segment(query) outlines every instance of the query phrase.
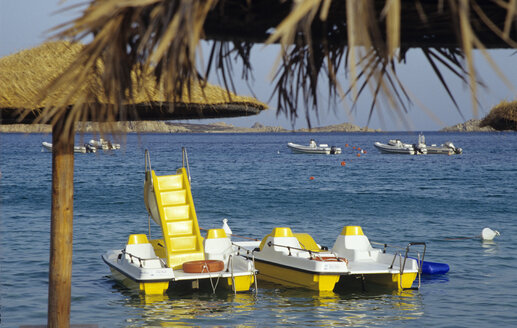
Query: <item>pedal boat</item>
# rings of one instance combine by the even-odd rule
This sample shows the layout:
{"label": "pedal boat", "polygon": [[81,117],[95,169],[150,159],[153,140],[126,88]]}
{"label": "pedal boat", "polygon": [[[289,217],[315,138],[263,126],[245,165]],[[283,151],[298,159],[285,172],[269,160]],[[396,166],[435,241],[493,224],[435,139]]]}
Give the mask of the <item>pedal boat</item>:
{"label": "pedal boat", "polygon": [[[418,263],[422,263],[425,255],[425,243],[421,242],[413,242],[408,244],[404,251],[404,256],[402,251],[391,254],[386,252],[387,244],[384,244],[384,249],[373,248],[369,240],[362,230],[361,226],[345,226],[335,242],[331,250],[338,256],[348,259],[349,276],[342,276],[338,283],[338,287],[345,288],[351,287],[350,284],[356,284],[359,280],[364,290],[367,284],[373,284],[400,290],[411,288],[417,276],[421,273],[421,269]],[[419,261],[408,256],[411,246],[423,245],[423,254]]]}
{"label": "pedal boat", "polygon": [[258,279],[283,285],[289,287],[298,287],[318,291],[332,291],[341,275],[345,275],[349,272],[346,260],[337,256],[331,252],[320,249],[314,240],[310,235],[301,233],[293,234],[289,227],[277,227],[260,242],[236,242],[239,253],[253,254],[256,268],[259,270]]}
{"label": "pedal boat", "polygon": [[[239,253],[253,254],[256,266],[259,271],[258,279],[276,283],[291,287],[301,287],[313,290],[323,291],[356,289],[357,285],[364,290],[370,284],[398,290],[411,289],[416,278],[421,272],[419,264],[424,262],[425,250],[425,243],[415,242],[407,244],[404,255],[400,252],[392,254],[386,253],[387,243],[384,249],[373,248],[370,242],[363,232],[361,226],[345,226],[330,251],[316,243],[310,235],[303,233],[297,233],[293,234],[289,228],[276,228],[261,241],[252,241],[236,242]],[[408,256],[410,247],[422,244],[424,248],[422,256],[419,261]]]}
{"label": "pedal boat", "polygon": [[111,250],[102,255],[102,259],[109,267],[114,278],[130,288],[134,288],[146,295],[164,294],[169,288],[189,286],[194,289],[211,284],[214,293],[217,287],[223,286],[235,292],[249,291],[255,280],[256,271],[253,262],[235,253],[230,239],[223,229],[209,229],[205,239],[201,236],[187,172],[183,166],[173,175],[157,176],[151,168],[148,152],[146,150],[146,176],[144,186],[145,203],[151,218],[161,227],[163,239],[149,240],[146,234],[131,234],[124,249]]}

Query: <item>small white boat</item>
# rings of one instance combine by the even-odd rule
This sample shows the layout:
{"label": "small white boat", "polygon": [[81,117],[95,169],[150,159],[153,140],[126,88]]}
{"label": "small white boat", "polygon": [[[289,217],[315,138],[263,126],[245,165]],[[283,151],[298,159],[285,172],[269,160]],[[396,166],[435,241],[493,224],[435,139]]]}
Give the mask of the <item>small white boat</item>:
{"label": "small white boat", "polygon": [[111,141],[101,138],[98,140],[91,139],[88,144],[93,147],[98,148],[96,149],[111,150],[120,149],[120,144],[114,143],[111,142]]}
{"label": "small white boat", "polygon": [[414,155],[415,151],[412,145],[403,143],[398,139],[392,139],[386,144],[378,142],[375,142],[374,145],[381,153],[392,154],[405,154]]}
{"label": "small white boat", "polygon": [[417,144],[410,144],[404,143],[398,139],[392,139],[386,144],[385,144],[379,142],[375,142],[374,145],[381,153],[392,154],[405,154],[414,155],[423,154],[427,154],[427,147],[425,143],[425,137],[420,133]]}
{"label": "small white boat", "polygon": [[309,145],[301,145],[289,142],[287,145],[294,153],[315,154],[341,154],[341,148],[334,146],[328,146],[328,144],[319,144],[318,146],[314,139],[311,139]]}
{"label": "small white boat", "polygon": [[366,284],[380,285],[384,287],[400,290],[411,288],[417,276],[420,272],[418,261],[408,256],[410,246],[417,245],[423,245],[424,249],[421,261],[425,255],[425,243],[411,243],[406,247],[404,255],[400,252],[392,254],[386,253],[387,244],[383,250],[372,247],[368,239],[363,233],[362,228],[358,226],[345,226],[330,250],[317,244],[311,236],[307,234],[294,233],[288,228],[274,228],[272,233],[264,237],[262,241],[235,242],[246,254],[253,254],[256,266],[259,271],[258,279],[280,284],[291,287],[299,287],[319,291],[331,291],[337,288],[345,289],[354,288],[358,285],[364,289]]}
{"label": "small white boat", "polygon": [[462,153],[462,149],[463,148],[455,147],[453,143],[448,141],[440,145],[432,144],[431,146],[427,146],[427,154],[442,154],[449,155],[460,154]]}
{"label": "small white boat", "polygon": [[[87,144],[84,144],[84,146],[74,146],[74,152],[77,153],[95,153],[96,151],[96,149]],[[52,143],[46,142],[42,142],[42,145],[43,149],[48,151],[52,152]]]}
{"label": "small white boat", "polygon": [[102,255],[102,259],[109,266],[114,278],[129,287],[148,295],[165,293],[167,289],[186,286],[195,289],[211,286],[214,293],[217,287],[227,288],[236,292],[249,291],[255,280],[256,272],[253,261],[237,254],[229,237],[223,229],[210,229],[205,237],[201,235],[190,187],[190,179],[184,166],[178,169],[175,174],[158,176],[151,170],[149,155],[146,150],[146,164],[144,188],[144,200],[150,217],[161,227],[162,239],[150,239],[144,234],[131,234],[123,249],[111,250]]}

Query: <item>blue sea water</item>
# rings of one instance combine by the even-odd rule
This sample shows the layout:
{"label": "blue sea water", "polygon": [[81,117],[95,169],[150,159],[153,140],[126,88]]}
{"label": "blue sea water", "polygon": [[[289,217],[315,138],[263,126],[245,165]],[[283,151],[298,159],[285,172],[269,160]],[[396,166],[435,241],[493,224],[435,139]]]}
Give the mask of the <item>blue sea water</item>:
{"label": "blue sea water", "polygon": [[[413,144],[418,136],[413,133],[179,134],[126,135],[121,150],[95,154],[76,154],[74,184],[74,245],[71,320],[73,324],[97,324],[102,327],[211,326],[252,326],[459,327],[513,326],[517,321],[517,201],[517,133],[450,133],[430,132],[425,134],[428,144],[452,141],[464,150],[461,156],[430,155],[426,156],[384,155],[374,149],[373,142],[397,138]],[[152,167],[159,174],[169,174],[181,166],[181,147],[187,147],[192,178],[192,189],[200,226],[204,228],[219,227],[227,217],[234,234],[261,238],[277,226],[289,226],[296,232],[308,232],[322,245],[331,246],[344,225],[361,225],[369,240],[403,246],[412,241],[426,241],[427,247],[426,260],[449,263],[449,274],[423,278],[420,289],[401,292],[367,291],[322,294],[261,283],[257,293],[243,294],[199,292],[190,294],[170,293],[163,297],[144,298],[116,284],[99,256],[107,250],[123,248],[129,234],[148,232],[148,218],[143,200],[144,150],[150,149]],[[51,141],[51,135],[0,134],[0,244],[0,327],[46,324],[47,309],[51,182],[51,153],[41,151],[41,141]],[[310,139],[342,147],[342,155],[293,155],[286,147],[287,142],[306,144]],[[485,226],[500,231],[501,235],[492,242],[483,242],[477,237]],[[367,150],[359,158],[352,146]],[[91,138],[77,135],[77,144]],[[153,227],[153,239],[160,232]]]}

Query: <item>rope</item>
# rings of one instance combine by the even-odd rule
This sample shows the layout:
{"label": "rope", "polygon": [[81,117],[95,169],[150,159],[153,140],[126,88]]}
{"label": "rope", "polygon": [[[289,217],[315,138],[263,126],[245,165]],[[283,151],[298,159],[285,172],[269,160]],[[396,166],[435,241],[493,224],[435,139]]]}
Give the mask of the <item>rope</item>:
{"label": "rope", "polygon": [[417,253],[418,257],[419,268],[418,273],[418,289],[420,289],[421,285],[421,280],[422,266],[423,262],[420,258],[420,254],[419,252]]}
{"label": "rope", "polygon": [[205,262],[203,266],[202,271],[201,273],[205,272],[205,268],[209,276],[209,278],[213,292],[213,294],[215,294],[221,275],[217,275],[217,280],[215,284],[215,287],[213,282],[211,273],[206,262]]}
{"label": "rope", "polygon": [[[259,239],[250,237],[242,236],[233,234],[230,236],[235,237],[245,239],[256,241],[262,241]],[[209,229],[208,229],[200,227],[200,230],[207,231],[211,230]]]}
{"label": "rope", "polygon": [[399,285],[399,289],[402,290],[402,278],[403,272],[402,261],[402,257],[400,253],[399,254],[399,279],[398,281]]}
{"label": "rope", "polygon": [[231,272],[232,284],[232,288],[235,295],[236,293],[235,279],[234,275],[233,258],[233,257],[231,254],[229,257],[229,264],[231,264]]}
{"label": "rope", "polygon": [[191,178],[189,164],[187,151],[185,147],[182,147],[182,165],[184,168],[186,163],[186,165],[188,177],[189,182],[191,182]]}
{"label": "rope", "polygon": [[476,239],[482,237],[480,236],[475,236],[473,237],[463,237],[447,238],[442,239],[444,240],[461,240]]}
{"label": "rope", "polygon": [[149,240],[152,240],[151,235],[151,216],[152,215],[148,214],[148,228],[149,236]]}
{"label": "rope", "polygon": [[254,253],[252,253],[252,260],[253,266],[252,270],[254,278],[255,292],[255,296],[259,295],[258,294],[258,284],[256,274],[255,266],[255,262]]}

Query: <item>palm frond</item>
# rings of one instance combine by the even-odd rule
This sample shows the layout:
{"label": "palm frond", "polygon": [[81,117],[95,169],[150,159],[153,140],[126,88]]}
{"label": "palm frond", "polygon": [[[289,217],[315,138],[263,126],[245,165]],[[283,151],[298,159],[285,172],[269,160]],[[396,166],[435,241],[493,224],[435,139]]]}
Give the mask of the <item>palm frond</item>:
{"label": "palm frond", "polygon": [[[279,64],[276,70],[273,94],[277,97],[278,112],[290,116],[293,121],[299,116],[299,103],[304,102],[306,118],[312,110],[318,115],[318,91],[321,80],[325,78],[329,97],[343,97],[351,92],[353,104],[365,88],[360,79],[366,79],[374,96],[370,112],[374,109],[378,97],[386,98],[392,109],[405,111],[405,106],[410,100],[402,82],[396,77],[396,65],[406,60],[405,53],[411,48],[422,48],[435,73],[451,99],[455,98],[437,66],[438,62],[468,84],[471,91],[473,111],[477,115],[476,93],[479,84],[475,69],[473,54],[475,49],[517,47],[515,23],[517,15],[517,0],[494,0],[481,2],[474,0],[403,1],[399,0],[345,0],[253,0],[241,1],[225,0],[93,0],[80,17],[57,28],[55,37],[75,41],[94,35],[93,40],[82,49],[74,63],[75,69],[66,70],[52,86],[51,93],[69,85],[71,89],[78,92],[91,75],[96,75],[103,92],[102,96],[84,89],[81,97],[75,98],[70,94],[63,94],[52,103],[51,117],[58,117],[62,106],[70,106],[71,99],[79,114],[92,109],[99,120],[126,119],[129,114],[123,105],[137,95],[139,81],[150,75],[165,95],[177,97],[189,96],[191,85],[204,84],[213,71],[219,76],[227,90],[235,90],[233,64],[240,61],[243,68],[241,75],[244,79],[249,79],[254,68],[250,60],[251,51],[256,43],[280,44]],[[205,69],[200,70],[197,65],[198,44],[203,39],[214,41]],[[86,105],[103,99],[110,99],[110,106],[98,111]],[[348,77],[348,91],[342,92],[339,80]],[[489,59],[490,65],[497,71],[495,63]],[[74,119],[87,117],[73,114]]]}

